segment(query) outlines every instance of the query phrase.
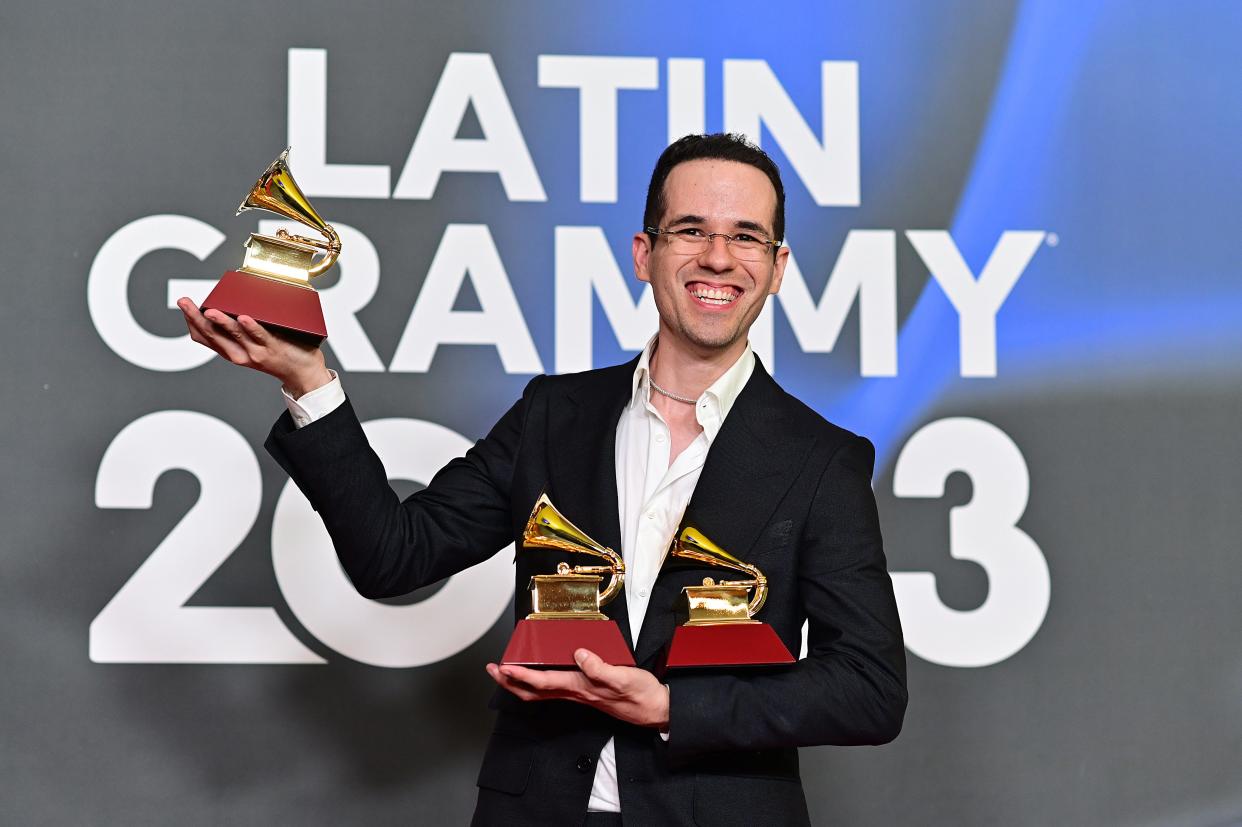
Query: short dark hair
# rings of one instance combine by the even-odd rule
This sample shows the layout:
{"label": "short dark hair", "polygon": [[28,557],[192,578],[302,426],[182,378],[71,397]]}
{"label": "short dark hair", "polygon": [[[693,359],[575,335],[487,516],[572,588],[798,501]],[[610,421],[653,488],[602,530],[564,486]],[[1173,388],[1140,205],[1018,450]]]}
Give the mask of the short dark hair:
{"label": "short dark hair", "polygon": [[666,180],[673,168],[682,163],[695,160],[712,159],[740,162],[757,168],[767,176],[775,191],[776,201],[773,223],[774,241],[783,241],[785,218],[784,213],[785,195],[778,167],[764,151],[741,134],[728,133],[688,135],[670,144],[660,156],[653,171],[648,190],[644,214],[644,227],[657,227],[667,207],[664,189]]}

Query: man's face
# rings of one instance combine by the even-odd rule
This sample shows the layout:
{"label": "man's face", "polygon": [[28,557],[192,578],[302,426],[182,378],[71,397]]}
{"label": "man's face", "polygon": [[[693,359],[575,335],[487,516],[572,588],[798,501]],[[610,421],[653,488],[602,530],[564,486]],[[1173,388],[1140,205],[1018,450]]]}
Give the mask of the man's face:
{"label": "man's face", "polygon": [[[694,352],[704,355],[741,348],[768,295],[778,292],[789,252],[783,247],[757,261],[739,261],[722,238],[716,238],[699,254],[677,254],[671,247],[666,236],[658,236],[653,243],[646,233],[636,233],[632,245],[637,278],[651,284],[659,314],[661,339],[669,335]],[[672,169],[664,184],[666,210],[659,225],[664,229],[698,228],[704,233],[749,233],[772,239],[776,200],[775,190],[765,174],[753,166],[734,161],[703,159],[682,163]]]}

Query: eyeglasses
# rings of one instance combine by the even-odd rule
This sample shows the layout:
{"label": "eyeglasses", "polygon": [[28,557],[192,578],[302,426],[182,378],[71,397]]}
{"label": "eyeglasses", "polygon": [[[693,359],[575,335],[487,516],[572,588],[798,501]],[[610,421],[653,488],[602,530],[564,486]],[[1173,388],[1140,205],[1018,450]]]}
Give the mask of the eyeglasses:
{"label": "eyeglasses", "polygon": [[723,238],[727,247],[736,259],[743,261],[759,261],[764,259],[770,251],[779,248],[782,242],[770,240],[749,232],[742,232],[731,235],[726,233],[706,233],[701,228],[691,227],[671,230],[645,226],[644,231],[650,234],[666,236],[672,253],[686,255],[701,255],[717,237]]}

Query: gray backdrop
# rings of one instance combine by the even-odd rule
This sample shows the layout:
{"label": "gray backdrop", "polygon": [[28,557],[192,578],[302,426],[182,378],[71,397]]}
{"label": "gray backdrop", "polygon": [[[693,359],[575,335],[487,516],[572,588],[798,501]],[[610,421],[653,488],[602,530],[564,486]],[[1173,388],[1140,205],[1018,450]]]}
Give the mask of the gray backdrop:
{"label": "gray backdrop", "polygon": [[[388,422],[393,484],[410,492],[437,456],[483,434],[534,373],[623,360],[651,330],[627,258],[651,164],[678,125],[747,128],[784,167],[790,235],[807,301],[781,294],[760,349],[781,383],[830,418],[874,439],[880,456],[875,485],[910,647],[910,704],[903,735],[885,748],[804,749],[803,774],[816,824],[1224,824],[1242,820],[1242,676],[1236,415],[1242,302],[1236,277],[1238,6],[1225,4],[989,3],[825,5],[489,4],[13,4],[0,10],[0,101],[4,113],[0,226],[5,227],[3,518],[0,822],[19,824],[465,823],[490,719],[484,666],[506,643],[509,557],[372,613],[332,580],[331,559],[308,521],[260,443],[282,406],[273,380],[196,358],[168,301],[170,278],[210,282],[241,262],[241,243],[262,216],[231,213],[264,164],[289,142],[293,170],[324,217],[354,230],[324,303],[355,319],[333,326],[328,351],[363,419]],[[433,93],[442,96],[445,151],[410,155],[421,129],[431,144]],[[960,309],[1008,274],[1013,282],[989,312]],[[556,78],[554,55],[630,59],[563,64],[584,92]],[[573,284],[629,290],[574,303]],[[417,192],[417,169],[444,168],[433,190]],[[855,287],[825,300],[830,275]],[[955,260],[973,279],[953,282]]]}

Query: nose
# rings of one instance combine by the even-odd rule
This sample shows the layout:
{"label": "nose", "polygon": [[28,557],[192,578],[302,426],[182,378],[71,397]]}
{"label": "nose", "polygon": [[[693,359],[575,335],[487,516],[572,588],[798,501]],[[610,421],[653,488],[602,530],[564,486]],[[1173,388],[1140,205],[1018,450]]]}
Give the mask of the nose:
{"label": "nose", "polygon": [[718,272],[732,269],[736,261],[727,243],[727,239],[722,235],[714,234],[709,239],[709,243],[699,257],[699,264],[706,269]]}

